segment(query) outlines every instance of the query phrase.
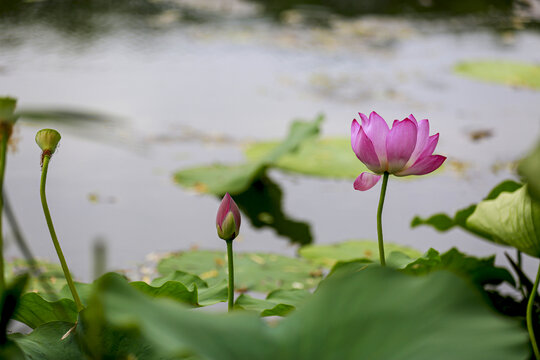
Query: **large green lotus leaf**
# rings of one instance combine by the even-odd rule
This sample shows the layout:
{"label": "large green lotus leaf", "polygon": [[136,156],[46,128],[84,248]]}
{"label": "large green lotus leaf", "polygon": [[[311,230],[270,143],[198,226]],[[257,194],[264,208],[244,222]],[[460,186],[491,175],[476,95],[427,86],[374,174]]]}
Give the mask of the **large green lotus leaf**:
{"label": "large green lotus leaf", "polygon": [[398,360],[403,359],[428,360],[480,359],[501,360],[524,359],[530,355],[527,332],[516,319],[499,316],[488,307],[479,293],[454,274],[440,271],[423,276],[413,276],[402,274],[393,269],[374,266],[363,271],[327,279],[305,304],[275,326],[270,326],[259,318],[248,313],[216,314],[189,311],[178,304],[164,299],[152,299],[136,291],[120,277],[112,274],[103,277],[96,297],[101,303],[92,310],[102,309],[108,328],[139,334],[148,342],[165,353],[177,356],[195,355],[207,359],[231,360],[236,359],[282,360],[342,359]]}
{"label": "large green lotus leaf", "polygon": [[[207,306],[226,301],[228,288],[225,280],[215,283],[209,287],[207,283],[195,275],[178,271],[171,273],[167,276],[155,279],[150,285],[140,281],[130,282],[133,287],[149,296],[156,298],[168,298],[194,307]],[[36,328],[49,322],[58,321],[76,323],[78,312],[69,289],[66,285],[58,294],[42,294],[30,292],[23,295],[19,302],[13,318],[32,328]],[[92,290],[92,284],[74,282],[83,305],[87,306]]]}
{"label": "large green lotus leaf", "polygon": [[502,244],[514,247],[523,252],[535,257],[540,257],[540,203],[533,201],[527,191],[527,186],[524,186],[519,189],[511,193],[502,193],[496,198],[492,200],[486,200],[479,203],[473,213],[467,219],[466,224],[469,228],[488,235],[492,241]]}
{"label": "large green lotus leaf", "polygon": [[[267,292],[278,289],[308,289],[317,285],[323,275],[318,266],[309,263],[303,260],[274,254],[252,253],[235,253],[234,257],[235,273],[235,290],[247,290],[261,292]],[[161,274],[166,275],[178,270],[195,274],[208,283],[211,288],[216,283],[227,279],[227,258],[225,252],[217,251],[198,250],[178,253],[163,259],[158,263],[157,269]]]}
{"label": "large green lotus leaf", "polygon": [[[351,150],[350,139],[344,138],[327,138],[323,139],[311,139],[305,142],[299,147],[298,151],[284,155],[275,165],[282,170],[292,172],[321,177],[349,179],[354,179],[362,172],[367,171],[367,168],[359,161]],[[279,145],[279,142],[261,142],[251,144],[245,149],[245,153],[248,159],[252,161],[256,161],[264,157]]]}
{"label": "large green lotus leaf", "polygon": [[[301,256],[315,263],[331,269],[338,261],[348,261],[358,259],[364,259],[374,261],[379,261],[378,243],[370,240],[351,240],[335,244],[325,245],[308,245],[300,248],[299,253]],[[412,258],[416,258],[422,255],[422,253],[412,248],[405,246],[389,243],[385,243],[385,252],[390,253],[394,251],[400,252]]]}
{"label": "large green lotus leaf", "polygon": [[195,307],[212,305],[217,303],[227,301],[228,287],[226,280],[214,283],[210,288],[207,283],[198,277],[194,275],[180,271],[175,271],[166,276],[156,279],[150,284],[141,281],[129,283],[142,292],[150,296],[157,298],[169,298]]}
{"label": "large green lotus leaf", "polygon": [[174,177],[177,183],[185,187],[193,189],[199,192],[210,193],[216,195],[222,195],[228,192],[232,195],[239,194],[245,191],[258,179],[262,177],[269,166],[274,166],[280,158],[289,153],[296,151],[302,142],[317,135],[322,121],[324,117],[320,116],[311,122],[296,121],[292,123],[288,136],[272,150],[256,161],[242,164],[230,165],[214,164],[209,166],[205,166],[181,170],[175,173]]}
{"label": "large green lotus leaf", "polygon": [[515,62],[501,61],[471,61],[469,62],[461,62],[454,67],[454,71],[459,74],[475,79],[512,86],[529,88],[534,89],[540,89],[540,65]]}
{"label": "large green lotus leaf", "polygon": [[540,202],[540,143],[526,158],[522,160],[520,164],[518,169],[520,174],[526,179],[528,186],[529,195],[538,202]]}
{"label": "large green lotus leaf", "polygon": [[[341,354],[337,358],[364,359],[439,359],[505,359],[526,357],[528,353],[524,329],[515,322],[496,315],[486,307],[480,294],[452,274],[440,271],[426,276],[411,277],[390,269],[377,266],[371,266],[364,270],[323,282],[310,301],[281,323],[281,339],[287,342],[293,351],[287,353],[289,359],[332,358],[331,354]],[[294,337],[298,332],[301,336]]]}
{"label": "large green lotus leaf", "polygon": [[65,360],[84,359],[75,337],[72,335],[62,339],[63,336],[73,327],[73,323],[67,322],[50,322],[37,328],[28,335],[16,334],[11,335],[10,339],[16,343],[26,356],[26,360]]}
{"label": "large green lotus leaf", "polygon": [[[411,225],[412,228],[422,225],[427,225],[432,227],[439,231],[444,232],[449,230],[455,227],[459,227],[475,235],[490,241],[493,241],[489,233],[485,233],[479,229],[470,227],[467,224],[467,220],[475,210],[477,205],[471,205],[468,207],[457,211],[453,217],[443,213],[436,214],[426,218],[422,218],[417,216],[412,220]],[[511,180],[506,180],[497,185],[488,195],[484,200],[491,200],[497,198],[501,193],[508,192],[513,192],[521,188],[523,185]]]}
{"label": "large green lotus leaf", "polygon": [[304,303],[311,294],[308,290],[292,289],[290,290],[276,290],[269,293],[266,299],[258,299],[245,294],[240,295],[236,300],[234,308],[258,312],[262,317],[271,316],[286,316],[300,305]]}
{"label": "large green lotus leaf", "polygon": [[68,322],[73,324],[77,319],[78,312],[75,304],[73,300],[65,298],[55,301],[48,301],[38,294],[33,292],[24,294],[21,298],[17,309],[13,317],[13,319],[21,322],[34,329],[49,322],[58,321]]}
{"label": "large green lotus leaf", "polygon": [[403,272],[418,275],[422,275],[439,270],[448,270],[469,279],[474,283],[481,287],[488,285],[498,285],[505,282],[515,286],[515,281],[513,277],[507,269],[495,266],[495,255],[484,258],[479,258],[467,255],[454,248],[453,248],[442,254],[433,249],[428,250],[423,256],[408,264],[403,270]]}

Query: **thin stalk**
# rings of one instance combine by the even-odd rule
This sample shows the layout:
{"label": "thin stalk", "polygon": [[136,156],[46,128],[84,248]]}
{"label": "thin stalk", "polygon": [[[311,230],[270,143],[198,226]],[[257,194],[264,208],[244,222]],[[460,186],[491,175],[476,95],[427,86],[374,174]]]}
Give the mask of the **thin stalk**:
{"label": "thin stalk", "polygon": [[40,193],[42,205],[46,220],[54,246],[61,264],[67,283],[72,294],[74,300],[76,304],[78,311],[80,311],[84,308],[76,290],[65,259],[59,243],[57,237],[53,224],[47,202],[45,193],[46,181],[48,166],[50,160],[50,156],[45,155],[43,159],[41,180],[40,187]]}
{"label": "thin stalk", "polygon": [[386,171],[383,176],[383,181],[382,183],[380,196],[377,214],[377,228],[378,238],[379,254],[381,266],[386,266],[384,250],[383,236],[382,229],[382,214],[383,208],[386,192],[389,175]]}
{"label": "thin stalk", "polygon": [[4,245],[3,238],[3,220],[2,222],[3,214],[3,189],[7,152],[8,139],[8,135],[4,130],[1,135],[0,144],[0,291],[3,291],[5,288],[5,273],[4,256],[3,249]]}
{"label": "thin stalk", "polygon": [[233,255],[233,251],[232,246],[233,240],[226,240],[227,246],[228,269],[228,281],[229,279],[228,288],[228,310],[230,313],[233,309],[234,303],[234,272]]}
{"label": "thin stalk", "polygon": [[540,354],[536,340],[534,332],[533,321],[533,315],[536,315],[536,312],[534,310],[534,299],[536,295],[540,279],[540,263],[537,273],[536,279],[528,301],[526,319],[527,317],[527,327],[529,334],[535,357],[538,360],[540,360]]}

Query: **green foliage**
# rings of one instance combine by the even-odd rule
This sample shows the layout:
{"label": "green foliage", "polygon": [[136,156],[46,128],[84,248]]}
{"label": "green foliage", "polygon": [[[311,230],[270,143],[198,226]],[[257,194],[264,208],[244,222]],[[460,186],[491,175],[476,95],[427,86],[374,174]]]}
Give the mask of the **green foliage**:
{"label": "green foliage", "polygon": [[255,298],[245,294],[240,295],[236,300],[234,308],[259,312],[262,317],[271,316],[286,316],[297,307],[305,302],[311,294],[308,290],[292,289],[290,290],[276,290],[271,292],[264,300]]}
{"label": "green foliage", "polygon": [[494,242],[514,247],[523,252],[535,257],[540,257],[540,203],[532,201],[527,191],[527,186],[524,186],[519,189],[510,193],[502,193],[496,198],[492,200],[485,200],[478,204],[475,210],[466,221],[466,226],[476,232],[486,234]]}
{"label": "green foliage", "polygon": [[453,248],[442,254],[433,249],[428,250],[423,256],[408,264],[402,271],[406,273],[417,275],[423,275],[434,271],[443,270],[447,270],[469,279],[475,284],[481,287],[488,285],[498,285],[505,281],[514,287],[515,281],[509,271],[504,268],[495,266],[495,256],[491,256],[486,258],[478,258],[470,256],[460,252],[455,248]]}
{"label": "green foliage", "polygon": [[[453,217],[443,213],[433,215],[428,218],[423,218],[416,216],[411,223],[411,227],[416,227],[422,225],[426,225],[431,226],[437,230],[442,232],[447,231],[455,227],[459,227],[473,234],[490,241],[492,240],[490,235],[476,229],[467,226],[467,219],[472,215],[475,210],[477,205],[472,205],[468,207],[457,211]],[[497,198],[502,192],[513,192],[520,188],[523,185],[514,181],[506,180],[496,186],[488,195],[484,200],[491,200]]]}
{"label": "green foliage", "polygon": [[458,64],[454,67],[454,71],[459,74],[468,77],[489,82],[512,86],[529,88],[534,89],[540,89],[540,65],[503,61],[473,61],[469,62],[463,62]]}
{"label": "green foliage", "polygon": [[66,336],[66,338],[62,339],[73,327],[73,323],[67,322],[49,322],[38,327],[31,333],[27,335],[15,334],[9,337],[23,350],[27,360],[63,360],[84,359],[83,355],[80,350],[76,337],[72,335]]}
{"label": "green foliage", "polygon": [[1,290],[0,297],[0,359],[25,359],[21,356],[22,352],[15,343],[14,343],[7,337],[8,331],[8,326],[11,318],[18,307],[20,297],[24,291],[28,280],[28,275],[23,275],[16,278],[12,281],[6,284],[6,286]]}
{"label": "green foliage", "polygon": [[525,179],[528,185],[528,190],[531,197],[538,202],[540,202],[540,142],[537,147],[524,159],[522,161],[519,166],[519,172]]}
{"label": "green foliage", "polygon": [[180,271],[174,271],[163,277],[155,279],[150,285],[141,281],[129,283],[134,287],[140,291],[150,296],[157,298],[169,298],[195,307],[212,305],[219,302],[223,302],[227,300],[227,281],[215,282],[211,287],[204,281],[197,276]]}
{"label": "green foliage", "polygon": [[[378,243],[370,240],[351,240],[335,244],[325,245],[309,245],[302,247],[299,251],[300,256],[313,262],[329,268],[333,267],[339,260],[345,262],[356,259],[364,259],[372,261],[378,261]],[[418,251],[409,247],[390,243],[385,243],[385,250],[389,253],[396,251],[400,252],[411,258],[415,258],[423,255]]]}
{"label": "green foliage", "polygon": [[[163,277],[155,279],[150,285],[140,281],[130,282],[130,285],[146,295],[156,298],[168,298],[194,307],[207,306],[226,301],[227,297],[227,284],[225,280],[216,282],[211,286],[197,276],[179,271],[175,271]],[[36,328],[52,321],[75,323],[78,316],[76,305],[72,299],[70,289],[66,286],[57,294],[42,294],[31,292],[25,294],[21,297],[16,311],[13,318],[32,328]],[[93,288],[92,284],[80,283],[74,283],[84,305],[87,306]]]}
{"label": "green foliage", "polygon": [[230,314],[212,314],[188,311],[178,304],[165,300],[149,298],[136,291],[117,275],[109,274],[101,278],[96,298],[100,303],[87,311],[103,310],[101,314],[89,313],[89,318],[98,318],[102,315],[109,328],[120,332],[140,334],[144,340],[165,354],[178,357],[192,355],[208,359],[341,359],[345,358],[394,359],[485,359],[498,360],[524,359],[529,353],[526,331],[515,321],[501,317],[487,307],[481,296],[462,280],[447,272],[436,272],[423,276],[414,277],[399,273],[391,269],[374,266],[363,271],[332,278],[322,283],[318,291],[301,308],[272,328],[256,317],[242,312]]}
{"label": "green foliage", "polygon": [[437,214],[425,219],[415,217],[410,226],[429,225],[440,231],[446,231],[457,226],[486,240],[500,244],[514,247],[523,252],[536,257],[540,257],[540,203],[534,202],[528,194],[527,187],[512,181],[505,181],[495,187],[486,198],[480,203],[458,211],[453,218],[445,214]]}
{"label": "green foliage", "polygon": [[[245,290],[261,292],[267,292],[278,289],[308,289],[317,285],[323,275],[318,266],[309,263],[303,260],[274,254],[252,253],[234,253],[235,273],[235,290]],[[157,269],[162,275],[167,275],[179,270],[195,274],[205,281],[211,287],[227,278],[227,262],[225,252],[200,250],[179,253],[163,259],[158,264]]]}
{"label": "green foliage", "polygon": [[182,186],[193,189],[199,192],[203,192],[221,196],[228,192],[232,195],[240,194],[245,191],[258,179],[263,177],[267,168],[276,164],[280,158],[289,153],[296,151],[302,142],[318,134],[323,117],[320,116],[311,122],[294,121],[291,127],[288,136],[277,146],[270,152],[256,161],[248,163],[233,165],[227,165],[217,164],[178,171],[175,175],[175,180]]}
{"label": "green foliage", "polygon": [[[344,138],[327,138],[325,139],[311,139],[304,141],[296,152],[288,153],[278,160],[275,167],[285,171],[321,177],[350,179],[354,179],[362,172],[368,169],[359,161],[351,150],[350,139]],[[245,150],[245,154],[250,161],[256,161],[263,158],[278,146],[280,142],[261,142],[250,144]]]}
{"label": "green foliage", "polygon": [[49,322],[58,321],[73,323],[75,323],[78,314],[76,306],[73,300],[65,298],[55,301],[49,301],[45,299],[40,295],[36,293],[31,292],[23,295],[20,300],[19,307],[12,318],[23,323],[34,329]]}

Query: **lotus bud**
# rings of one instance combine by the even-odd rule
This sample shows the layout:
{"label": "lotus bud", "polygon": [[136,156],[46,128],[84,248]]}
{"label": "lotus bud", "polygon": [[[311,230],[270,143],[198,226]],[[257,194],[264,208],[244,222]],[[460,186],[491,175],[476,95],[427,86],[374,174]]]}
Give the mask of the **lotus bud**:
{"label": "lotus bud", "polygon": [[36,135],[36,142],[42,150],[42,158],[46,156],[51,157],[55,151],[60,140],[61,136],[57,130],[51,129],[41,129]]}
{"label": "lotus bud", "polygon": [[216,225],[218,236],[222,239],[227,241],[234,240],[238,236],[241,222],[241,217],[240,212],[238,207],[230,195],[227,192],[221,203],[217,213],[216,221]]}
{"label": "lotus bud", "polygon": [[6,136],[7,140],[11,136],[13,125],[17,119],[17,116],[14,114],[17,100],[13,98],[7,97],[0,97],[0,123],[1,137]]}

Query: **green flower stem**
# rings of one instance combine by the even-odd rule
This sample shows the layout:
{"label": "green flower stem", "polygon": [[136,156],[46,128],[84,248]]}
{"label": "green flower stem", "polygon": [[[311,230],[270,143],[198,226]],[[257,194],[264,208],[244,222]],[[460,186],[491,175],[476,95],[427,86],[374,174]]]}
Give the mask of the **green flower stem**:
{"label": "green flower stem", "polygon": [[378,238],[379,252],[380,262],[381,266],[386,266],[385,256],[384,251],[384,247],[382,229],[382,214],[383,208],[386,192],[389,175],[389,172],[384,172],[378,208],[377,215],[377,228]]}
{"label": "green flower stem", "polygon": [[540,354],[536,340],[534,332],[533,322],[533,315],[536,315],[536,312],[534,310],[534,299],[536,295],[540,279],[540,263],[538,269],[535,283],[529,297],[527,308],[527,326],[534,354],[536,359],[540,360]]}
{"label": "green flower stem", "polygon": [[72,294],[74,300],[76,304],[78,311],[80,311],[84,308],[76,290],[65,259],[59,243],[57,237],[52,221],[46,198],[45,189],[46,185],[46,181],[48,166],[50,160],[50,156],[46,155],[43,158],[41,182],[40,185],[40,193],[42,205],[46,220],[54,246],[61,264],[67,283]]}
{"label": "green flower stem", "polygon": [[5,289],[5,270],[3,248],[4,245],[3,240],[3,224],[2,220],[3,216],[3,189],[6,160],[8,140],[8,136],[4,133],[5,134],[0,134],[1,137],[0,142],[0,292]]}
{"label": "green flower stem", "polygon": [[228,285],[228,310],[229,312],[233,310],[234,302],[234,275],[233,252],[233,245],[232,247],[233,240],[226,240],[227,246],[228,269],[228,276],[229,280]]}

